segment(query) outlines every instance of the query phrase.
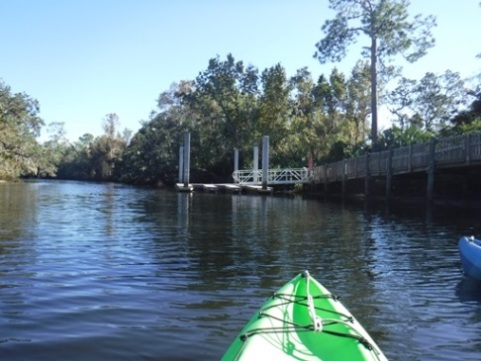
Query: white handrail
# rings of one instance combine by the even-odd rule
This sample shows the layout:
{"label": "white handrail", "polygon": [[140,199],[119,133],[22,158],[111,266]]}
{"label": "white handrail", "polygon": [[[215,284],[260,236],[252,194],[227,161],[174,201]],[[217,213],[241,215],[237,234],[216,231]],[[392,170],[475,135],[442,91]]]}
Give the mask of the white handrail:
{"label": "white handrail", "polygon": [[[269,169],[267,176],[267,183],[271,185],[278,184],[295,184],[308,183],[312,181],[312,171],[306,168],[295,168],[293,169]],[[238,170],[233,173],[234,182],[241,184],[250,184],[254,185],[263,183],[263,177],[262,170]]]}

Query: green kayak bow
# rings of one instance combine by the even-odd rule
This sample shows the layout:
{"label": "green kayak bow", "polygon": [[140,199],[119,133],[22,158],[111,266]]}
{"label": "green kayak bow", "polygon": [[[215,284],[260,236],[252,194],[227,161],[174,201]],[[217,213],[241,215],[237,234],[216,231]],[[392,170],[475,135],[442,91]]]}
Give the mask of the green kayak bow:
{"label": "green kayak bow", "polygon": [[360,360],[388,361],[382,352],[365,330],[336,297],[304,271],[282,287],[271,298],[266,301],[259,311],[245,326],[223,356],[222,361],[239,360],[274,360],[278,361],[289,360],[355,361]]}

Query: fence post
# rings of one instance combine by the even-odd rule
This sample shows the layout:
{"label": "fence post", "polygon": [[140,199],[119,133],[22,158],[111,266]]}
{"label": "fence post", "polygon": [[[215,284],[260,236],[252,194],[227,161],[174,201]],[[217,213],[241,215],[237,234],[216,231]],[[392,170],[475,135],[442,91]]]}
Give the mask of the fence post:
{"label": "fence post", "polygon": [[388,201],[391,197],[392,181],[392,165],[393,149],[389,149],[388,157],[387,161],[386,170],[386,198]]}
{"label": "fence post", "polygon": [[369,183],[370,173],[369,169],[370,153],[366,153],[365,168],[365,191],[364,189],[365,197],[368,198],[369,196]]}
{"label": "fence post", "polygon": [[465,161],[468,166],[471,162],[471,135],[472,134],[468,133],[464,135],[465,139]]}
{"label": "fence post", "polygon": [[253,169],[254,183],[257,183],[258,181],[258,158],[259,160],[258,152],[258,148],[256,145],[253,149]]}
{"label": "fence post", "polygon": [[409,157],[408,158],[408,173],[411,173],[412,169],[412,161],[413,151],[412,146],[410,143],[408,146]]}
{"label": "fence post", "polygon": [[262,160],[262,188],[263,190],[267,190],[268,178],[269,156],[269,136],[264,136],[263,139]]}
{"label": "fence post", "polygon": [[327,164],[325,164],[323,165],[324,171],[324,192],[327,193],[328,191],[328,175],[327,170],[328,172],[328,168]]}
{"label": "fence post", "polygon": [[428,164],[427,191],[427,199],[430,203],[433,199],[434,190],[435,172],[435,168],[436,162],[435,157],[436,141],[434,138],[430,141],[429,148],[429,159]]}

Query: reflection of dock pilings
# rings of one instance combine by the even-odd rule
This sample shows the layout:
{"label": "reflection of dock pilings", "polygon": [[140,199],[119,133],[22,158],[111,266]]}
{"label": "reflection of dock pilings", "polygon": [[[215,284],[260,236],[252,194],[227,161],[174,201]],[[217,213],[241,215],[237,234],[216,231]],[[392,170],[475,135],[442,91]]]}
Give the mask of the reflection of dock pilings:
{"label": "reflection of dock pilings", "polygon": [[179,193],[177,197],[178,223],[178,227],[179,231],[184,235],[189,229],[189,213],[191,198],[191,194]]}

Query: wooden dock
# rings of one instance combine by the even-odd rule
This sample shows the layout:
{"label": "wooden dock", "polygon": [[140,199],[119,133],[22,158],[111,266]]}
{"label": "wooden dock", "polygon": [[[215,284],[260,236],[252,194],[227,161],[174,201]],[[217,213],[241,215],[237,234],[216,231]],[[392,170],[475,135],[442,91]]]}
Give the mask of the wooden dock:
{"label": "wooden dock", "polygon": [[[185,158],[184,163],[179,164],[179,179],[187,179],[187,182],[176,184],[178,191],[189,192],[199,190],[210,192],[224,191],[241,193],[243,191],[253,193],[268,194],[273,193],[273,188],[267,186],[295,184],[321,185],[324,189],[324,193],[329,193],[331,185],[336,185],[332,188],[340,188],[343,195],[348,192],[349,185],[353,184],[358,189],[361,182],[364,189],[364,196],[369,196],[371,180],[376,179],[377,184],[385,183],[385,190],[386,198],[390,198],[391,190],[394,179],[417,173],[426,177],[426,193],[428,200],[432,200],[436,175],[444,172],[459,173],[459,171],[481,170],[481,132],[474,132],[456,136],[434,139],[429,142],[416,144],[378,152],[368,153],[358,157],[346,159],[312,168],[284,169],[268,169],[268,161],[264,164],[261,172],[257,166],[257,152],[254,148],[254,168],[247,170],[238,170],[235,164],[233,175],[234,183],[214,184],[191,184],[185,185],[188,181],[189,152],[180,150],[179,159]],[[263,153],[268,153],[268,137],[264,136]],[[186,135],[183,147],[188,149],[189,139]]]}
{"label": "wooden dock", "polygon": [[220,184],[214,183],[215,184],[193,183],[188,185],[186,188],[183,183],[176,183],[176,189],[181,192],[187,192],[198,191],[215,193],[216,192],[222,192],[235,193],[240,194],[244,192],[248,193],[267,194],[273,194],[273,187],[268,187],[264,189],[261,185],[243,184],[224,183]]}

